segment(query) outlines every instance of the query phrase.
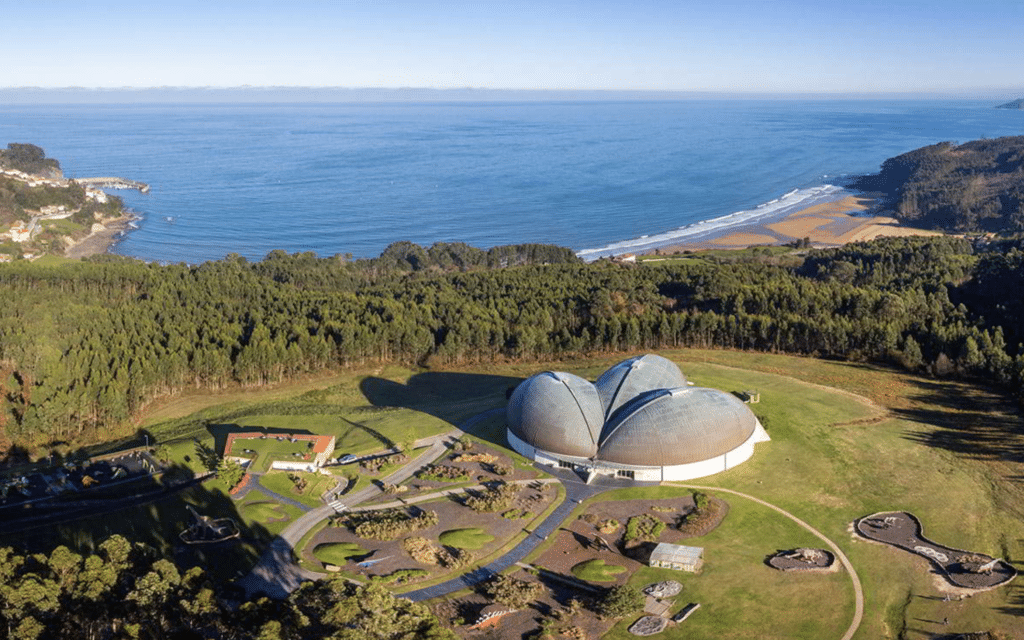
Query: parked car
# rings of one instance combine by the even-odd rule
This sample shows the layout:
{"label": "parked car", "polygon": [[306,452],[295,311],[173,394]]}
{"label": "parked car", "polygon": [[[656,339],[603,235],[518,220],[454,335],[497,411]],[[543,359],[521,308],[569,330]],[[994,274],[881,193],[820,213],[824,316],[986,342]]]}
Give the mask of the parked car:
{"label": "parked car", "polygon": [[340,464],[347,464],[353,462],[357,460],[357,456],[350,454],[346,454],[340,457],[336,460]]}

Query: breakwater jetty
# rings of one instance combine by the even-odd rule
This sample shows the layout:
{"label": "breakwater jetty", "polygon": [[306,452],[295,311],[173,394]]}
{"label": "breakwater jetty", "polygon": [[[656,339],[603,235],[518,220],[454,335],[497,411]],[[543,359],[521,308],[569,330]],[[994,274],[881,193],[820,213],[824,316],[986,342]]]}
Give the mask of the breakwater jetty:
{"label": "breakwater jetty", "polygon": [[92,178],[77,178],[73,181],[83,186],[90,186],[96,188],[119,189],[134,189],[144,194],[149,192],[150,188],[148,184],[123,178],[113,177],[96,177]]}

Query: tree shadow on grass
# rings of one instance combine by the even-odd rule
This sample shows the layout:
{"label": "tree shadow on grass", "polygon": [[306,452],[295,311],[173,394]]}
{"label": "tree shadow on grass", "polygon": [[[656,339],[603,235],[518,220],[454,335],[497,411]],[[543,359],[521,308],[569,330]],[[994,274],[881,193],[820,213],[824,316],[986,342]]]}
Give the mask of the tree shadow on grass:
{"label": "tree shadow on grass", "polygon": [[1020,617],[1024,617],[1024,586],[1012,584],[1005,587],[1011,590],[1006,599],[1007,604],[1003,606],[994,609],[1005,615],[1010,615]]}
{"label": "tree shadow on grass", "polygon": [[[378,407],[399,407],[422,412],[440,419],[454,426],[458,426],[482,412],[505,407],[508,390],[515,388],[524,379],[516,377],[453,372],[427,372],[414,375],[404,384],[377,377],[367,377],[360,383],[360,389],[369,402]],[[499,443],[491,434],[471,432],[505,447],[503,432]]]}
{"label": "tree shadow on grass", "polygon": [[[102,542],[113,535],[121,535],[130,541],[148,545],[163,557],[173,560],[183,570],[197,565],[222,582],[246,573],[274,537],[261,523],[245,521],[236,503],[210,479],[196,478],[188,467],[171,465],[159,480],[151,477],[109,487],[98,487],[33,505],[31,517],[18,519],[5,516],[3,534],[0,543],[31,553],[40,552],[48,553],[61,544],[85,556],[94,553]],[[232,518],[241,530],[238,538],[221,542],[188,545],[179,536],[192,523],[188,506],[192,506],[199,514],[216,519]]]}
{"label": "tree shadow on grass", "polygon": [[920,405],[910,408],[896,408],[891,411],[895,417],[921,425],[920,429],[907,430],[904,437],[912,441],[976,458],[1024,462],[1024,423],[1020,413],[1008,399],[993,392],[968,385],[915,379],[913,383],[919,390],[909,398]]}

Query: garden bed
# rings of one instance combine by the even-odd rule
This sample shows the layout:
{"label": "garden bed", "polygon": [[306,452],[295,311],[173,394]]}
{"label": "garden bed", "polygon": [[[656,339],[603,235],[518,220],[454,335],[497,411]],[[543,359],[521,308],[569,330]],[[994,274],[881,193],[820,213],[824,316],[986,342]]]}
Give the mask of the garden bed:
{"label": "garden bed", "polygon": [[882,512],[863,517],[855,522],[855,530],[865,538],[897,547],[926,558],[942,572],[953,585],[968,589],[987,590],[1006,584],[1016,576],[1016,570],[1006,562],[987,555],[953,548],[932,542],[923,536],[923,526],[913,514],[906,512]]}
{"label": "garden bed", "polygon": [[[506,519],[499,513],[479,513],[461,504],[461,495],[416,504],[411,510],[435,511],[438,515],[438,524],[400,535],[394,540],[375,540],[361,538],[348,528],[329,526],[324,528],[315,535],[301,552],[303,559],[318,569],[323,565],[311,552],[319,545],[333,543],[354,543],[367,551],[362,562],[371,561],[370,565],[361,567],[355,562],[350,562],[342,568],[348,574],[367,577],[388,575],[403,569],[423,569],[429,572],[430,579],[463,569],[451,569],[415,561],[403,548],[403,540],[410,537],[423,537],[439,545],[439,537],[446,532],[451,536],[453,531],[469,531],[478,530],[485,535],[472,536],[479,547],[470,551],[475,561],[487,557],[500,549],[512,538],[521,532],[529,519]],[[544,511],[558,493],[546,485],[542,490],[525,487],[520,491],[515,508],[521,508],[527,504],[537,505],[531,508],[531,514],[536,515]]]}

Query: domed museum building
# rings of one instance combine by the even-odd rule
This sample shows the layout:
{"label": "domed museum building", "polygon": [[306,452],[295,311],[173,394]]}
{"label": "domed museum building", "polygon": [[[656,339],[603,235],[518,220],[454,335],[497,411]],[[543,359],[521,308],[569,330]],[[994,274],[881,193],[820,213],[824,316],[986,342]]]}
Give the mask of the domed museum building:
{"label": "domed museum building", "polygon": [[632,478],[639,481],[687,480],[715,474],[743,463],[753,455],[755,443],[769,440],[767,433],[745,403],[733,395],[718,390],[691,386],[675,363],[660,356],[648,354],[623,361],[609,369],[593,383],[570,373],[542,372],[527,379],[514,390],[507,407],[508,441],[517,452],[543,464],[576,469],[581,472]]}

